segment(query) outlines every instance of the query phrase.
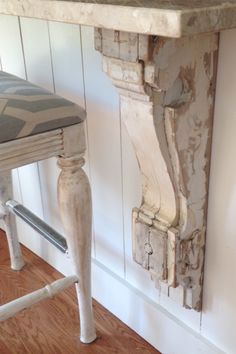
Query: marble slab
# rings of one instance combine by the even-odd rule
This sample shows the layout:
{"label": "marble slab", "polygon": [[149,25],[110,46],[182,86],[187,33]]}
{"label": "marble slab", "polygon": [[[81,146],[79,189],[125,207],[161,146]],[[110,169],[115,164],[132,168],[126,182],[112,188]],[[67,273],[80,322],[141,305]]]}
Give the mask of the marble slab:
{"label": "marble slab", "polygon": [[226,1],[218,0],[81,0],[9,0],[0,0],[0,13],[51,20],[74,23],[117,30],[170,37],[179,37],[208,32],[216,32],[222,30],[236,27],[236,0],[230,0]]}

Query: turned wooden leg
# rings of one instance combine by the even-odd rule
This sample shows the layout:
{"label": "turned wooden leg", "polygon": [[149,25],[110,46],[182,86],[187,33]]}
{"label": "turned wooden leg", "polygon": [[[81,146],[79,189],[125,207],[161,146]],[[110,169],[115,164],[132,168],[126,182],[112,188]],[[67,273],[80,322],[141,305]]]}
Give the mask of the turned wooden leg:
{"label": "turned wooden leg", "polygon": [[5,206],[5,202],[11,198],[12,198],[12,188],[11,171],[1,172],[0,175],[0,214],[3,221],[5,225],[5,229],[7,237],[11,263],[11,268],[14,270],[21,270],[24,265],[24,261],[22,255],[20,246],[17,235],[15,218],[14,215],[10,214]]}
{"label": "turned wooden leg", "polygon": [[80,337],[81,341],[85,343],[89,343],[96,339],[96,335],[93,320],[91,293],[91,218],[92,213],[91,206],[91,197],[90,186],[86,175],[82,168],[85,160],[81,157],[73,157],[71,158],[58,158],[58,164],[61,169],[58,184],[58,197],[62,220],[65,230],[70,255],[73,263],[75,274],[78,275],[79,283],[76,285],[79,304],[81,332]]}

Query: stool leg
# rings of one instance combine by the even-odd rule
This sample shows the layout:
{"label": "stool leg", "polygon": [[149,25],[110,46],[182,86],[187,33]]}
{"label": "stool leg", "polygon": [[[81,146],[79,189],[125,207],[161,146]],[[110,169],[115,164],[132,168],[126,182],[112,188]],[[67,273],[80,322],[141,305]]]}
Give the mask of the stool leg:
{"label": "stool leg", "polygon": [[91,220],[92,218],[90,186],[86,175],[82,168],[85,160],[81,157],[73,158],[58,158],[58,164],[61,169],[58,184],[58,197],[62,220],[66,234],[67,241],[70,255],[72,259],[74,270],[80,281],[76,286],[80,312],[80,328],[81,332],[80,337],[81,341],[85,343],[89,343],[95,340],[96,336],[93,319],[91,293]]}
{"label": "stool leg", "polygon": [[0,213],[4,223],[6,232],[9,250],[11,263],[11,268],[14,270],[21,270],[25,263],[22,256],[20,245],[18,239],[16,227],[15,216],[9,213],[5,205],[6,201],[12,198],[12,185],[11,170],[6,172],[1,172],[0,175]]}

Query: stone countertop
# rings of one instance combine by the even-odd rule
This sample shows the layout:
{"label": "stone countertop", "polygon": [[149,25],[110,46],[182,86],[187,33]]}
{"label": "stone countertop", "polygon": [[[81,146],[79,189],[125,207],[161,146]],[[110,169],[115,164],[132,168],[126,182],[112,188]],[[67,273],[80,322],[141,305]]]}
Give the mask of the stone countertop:
{"label": "stone countertop", "polygon": [[76,23],[103,28],[163,36],[168,37],[179,37],[209,32],[216,32],[222,30],[236,27],[236,0],[230,0],[226,1],[218,0],[95,0],[24,0],[0,0],[0,13],[65,22],[70,23]]}

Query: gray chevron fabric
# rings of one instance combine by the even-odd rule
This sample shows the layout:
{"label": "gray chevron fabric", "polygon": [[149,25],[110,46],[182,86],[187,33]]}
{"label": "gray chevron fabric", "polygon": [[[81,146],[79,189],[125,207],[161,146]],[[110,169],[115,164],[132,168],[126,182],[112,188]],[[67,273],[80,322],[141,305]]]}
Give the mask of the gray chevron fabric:
{"label": "gray chevron fabric", "polygon": [[2,71],[0,71],[0,143],[1,143],[36,134],[75,124],[80,123],[85,119],[86,113],[81,107],[74,103],[52,93],[44,89],[34,85],[25,80],[19,78]]}

